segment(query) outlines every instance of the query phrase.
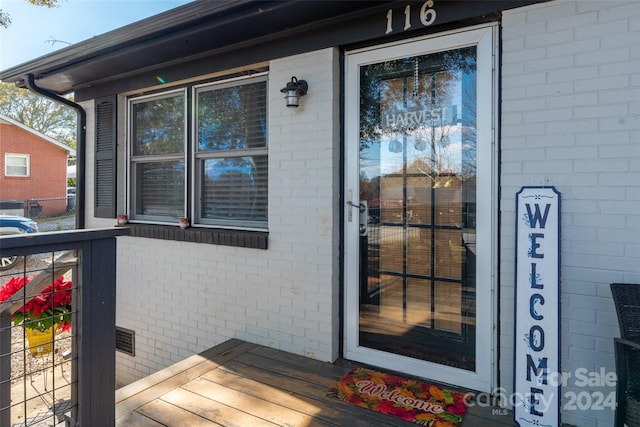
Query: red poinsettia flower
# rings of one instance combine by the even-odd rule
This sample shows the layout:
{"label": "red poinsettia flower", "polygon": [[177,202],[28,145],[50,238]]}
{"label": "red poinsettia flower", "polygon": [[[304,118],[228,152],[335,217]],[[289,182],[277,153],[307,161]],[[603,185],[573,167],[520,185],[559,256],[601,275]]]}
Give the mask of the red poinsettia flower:
{"label": "red poinsettia flower", "polygon": [[[16,325],[21,324],[26,328],[36,329],[44,331],[58,324],[58,328],[66,331],[71,328],[71,317],[72,307],[71,303],[72,293],[72,282],[65,281],[63,277],[60,277],[39,294],[24,304],[13,316],[13,321]],[[18,301],[24,297],[24,293],[20,294],[20,292],[28,282],[28,277],[13,277],[0,289],[0,304],[6,301]]]}

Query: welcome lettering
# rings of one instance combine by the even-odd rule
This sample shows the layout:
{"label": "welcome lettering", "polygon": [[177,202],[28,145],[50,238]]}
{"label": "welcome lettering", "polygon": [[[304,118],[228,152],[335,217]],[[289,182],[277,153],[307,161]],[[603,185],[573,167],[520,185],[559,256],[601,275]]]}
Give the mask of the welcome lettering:
{"label": "welcome lettering", "polygon": [[560,193],[553,187],[524,187],[517,193],[516,268],[515,363],[514,391],[523,398],[514,408],[514,419],[520,425],[536,425],[552,427],[560,427],[560,394],[559,385],[548,380],[560,371],[560,305],[559,301]]}
{"label": "welcome lettering", "polygon": [[[546,204],[544,210],[544,214],[542,214],[539,204],[535,203],[533,209],[530,204],[525,204],[529,227],[532,229],[545,229],[551,204]],[[533,362],[531,355],[527,353],[526,373],[527,371],[527,381],[531,381],[531,374],[533,371],[534,377],[542,379],[542,384],[547,384],[547,377],[548,373],[547,364],[547,357],[538,357],[539,363],[537,367]],[[544,329],[540,324],[534,323],[529,330],[529,348],[536,353],[543,352],[545,345],[545,333]],[[535,322],[542,321],[545,316],[538,311],[544,305],[545,301],[544,296],[536,292],[530,295],[530,301],[529,314],[531,319]],[[535,233],[533,232],[529,234],[530,247],[528,253],[531,258],[544,259],[544,253],[539,253],[541,242],[545,238],[545,233]],[[536,387],[530,387],[530,414],[538,416],[544,415],[535,406],[540,402],[536,395],[542,395],[544,391]],[[532,262],[531,267],[530,281],[531,289],[542,289],[545,287],[537,281],[537,264]]]}
{"label": "welcome lettering", "polygon": [[377,384],[369,380],[363,380],[356,383],[356,385],[360,393],[407,406],[427,412],[438,414],[444,412],[444,408],[440,405],[419,399],[402,395],[399,389],[388,390],[386,385],[382,384]]}

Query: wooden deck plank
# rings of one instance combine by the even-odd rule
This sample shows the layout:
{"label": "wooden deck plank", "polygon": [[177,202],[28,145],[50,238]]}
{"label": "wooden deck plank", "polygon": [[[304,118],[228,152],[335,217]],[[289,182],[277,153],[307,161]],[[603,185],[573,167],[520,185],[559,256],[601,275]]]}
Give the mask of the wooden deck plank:
{"label": "wooden deck plank", "polygon": [[269,359],[292,366],[304,371],[311,369],[320,376],[326,382],[337,381],[345,375],[351,369],[346,367],[327,362],[324,362],[276,349],[263,346],[257,346],[246,353],[248,358],[251,355],[255,355]]}
{"label": "wooden deck plank", "polygon": [[298,426],[308,426],[312,425],[317,426],[332,427],[336,425],[298,411],[294,404],[294,408],[283,406],[272,402],[271,393],[258,397],[200,378],[184,385],[182,388],[198,394],[207,398],[238,409],[242,411],[267,420],[279,426],[293,427]]}
{"label": "wooden deck plank", "polygon": [[116,423],[116,427],[167,427],[166,425],[157,422],[137,412],[131,412],[123,417],[119,419]]}
{"label": "wooden deck plank", "polygon": [[212,359],[219,355],[221,355],[234,348],[246,343],[236,339],[231,339],[208,349],[198,354],[191,356],[168,367],[152,374],[138,381],[122,387],[116,391],[116,404],[121,401],[164,381],[200,363],[205,359]]}
{"label": "wooden deck plank", "polygon": [[222,367],[214,371],[211,371],[201,377],[203,379],[237,391],[257,397],[263,397],[267,396],[270,401],[279,405],[302,412],[309,415],[313,415],[318,412],[319,407],[323,403],[297,392],[299,387],[311,389],[308,393],[320,397],[321,390],[311,384],[288,377],[276,377],[272,375],[268,384],[262,381],[251,378],[246,376],[247,370],[242,373],[234,373]]}
{"label": "wooden deck plank", "polygon": [[157,399],[146,404],[136,411],[158,422],[162,425],[170,427],[207,427],[220,426],[221,424],[216,423],[165,401]]}
{"label": "wooden deck plank", "polygon": [[[318,361],[266,347],[237,340],[231,340],[163,370],[143,380],[119,390],[116,414],[118,427],[140,427],[223,426],[227,427],[264,426],[299,426],[404,427],[413,424],[391,416],[372,411],[326,396],[326,392],[353,367],[362,365],[342,360],[332,364]],[[480,411],[478,407],[471,407],[462,425],[511,426],[510,417],[499,417]]]}
{"label": "wooden deck plank", "polygon": [[306,367],[303,365],[289,363],[289,360],[282,360],[278,361],[274,359],[265,357],[254,353],[245,353],[233,359],[248,365],[258,366],[265,370],[286,376],[290,376],[289,372],[296,371],[296,378],[303,380],[329,388],[334,386],[341,377],[349,371],[343,368],[325,363],[308,359]]}
{"label": "wooden deck plank", "polygon": [[355,427],[384,426],[407,426],[404,421],[358,407],[326,396],[327,387],[294,378],[264,371],[258,367],[246,365],[240,362],[230,361],[227,365],[206,374],[201,378],[257,396],[268,396],[272,402],[289,407],[338,425],[347,425]]}
{"label": "wooden deck plank", "polygon": [[[190,357],[191,363],[189,364],[178,363],[184,370],[180,370],[174,365],[166,369],[170,374],[162,375],[151,381],[145,379],[140,381],[142,384],[130,388],[135,391],[142,390],[130,396],[122,395],[116,406],[116,420],[141,406],[186,383],[196,378],[247,351],[254,347],[255,344],[242,342],[230,348],[222,352],[213,352],[214,354],[201,353],[200,355]],[[157,378],[166,378],[161,381],[157,383]],[[142,389],[143,385],[147,385],[147,388]]]}
{"label": "wooden deck plank", "polygon": [[[206,396],[195,393],[183,388],[178,388],[163,396],[160,400],[172,404],[217,424],[229,427],[242,427],[246,426],[265,427],[276,427],[277,425],[266,420],[260,416],[255,416],[237,407],[228,405]],[[173,421],[166,417],[166,421]],[[197,382],[200,380],[193,380]]]}

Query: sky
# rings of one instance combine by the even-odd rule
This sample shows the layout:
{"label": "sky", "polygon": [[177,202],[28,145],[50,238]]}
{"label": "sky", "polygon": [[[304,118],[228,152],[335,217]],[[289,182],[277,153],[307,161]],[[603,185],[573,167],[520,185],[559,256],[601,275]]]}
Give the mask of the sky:
{"label": "sky", "polygon": [[[71,44],[79,42],[190,2],[192,0],[59,0],[57,7],[51,8],[34,6],[26,0],[0,0],[0,9],[10,15],[12,21],[8,28],[0,28],[0,71],[67,47]],[[58,40],[54,44],[51,40]]]}

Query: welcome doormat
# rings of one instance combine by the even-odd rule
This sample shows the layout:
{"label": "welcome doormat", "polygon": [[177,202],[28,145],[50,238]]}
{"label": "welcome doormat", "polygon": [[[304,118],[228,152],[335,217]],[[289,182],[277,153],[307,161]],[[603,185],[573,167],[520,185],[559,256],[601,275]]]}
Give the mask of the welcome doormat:
{"label": "welcome doormat", "polygon": [[386,414],[392,415],[417,424],[430,427],[455,427],[460,425],[467,409],[464,398],[464,394],[442,388],[426,383],[393,375],[362,368],[354,368],[338,382],[337,386],[327,391],[327,396],[337,398],[355,405]]}

